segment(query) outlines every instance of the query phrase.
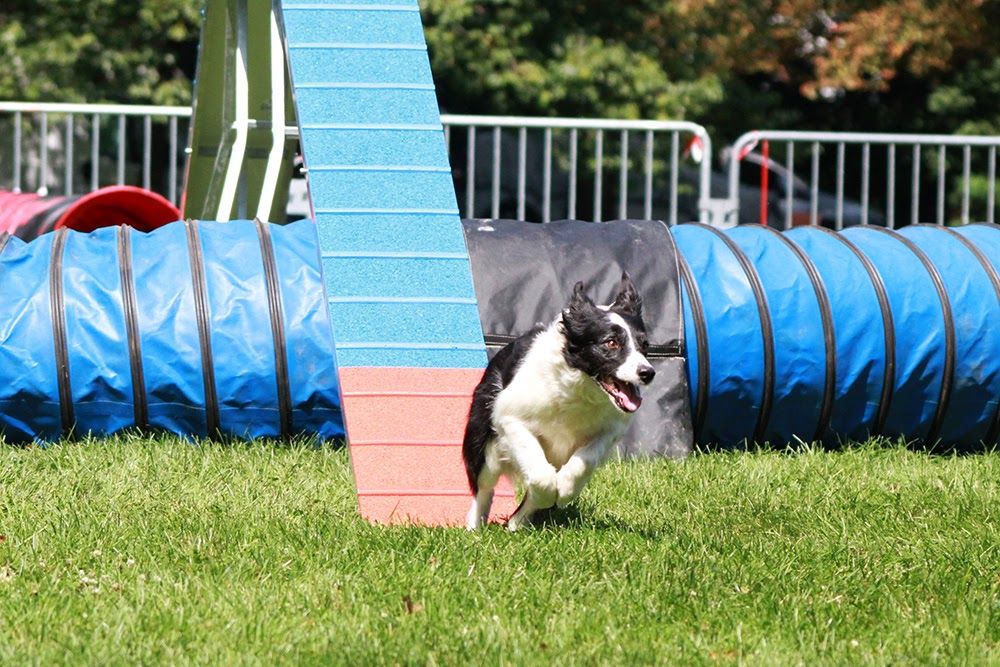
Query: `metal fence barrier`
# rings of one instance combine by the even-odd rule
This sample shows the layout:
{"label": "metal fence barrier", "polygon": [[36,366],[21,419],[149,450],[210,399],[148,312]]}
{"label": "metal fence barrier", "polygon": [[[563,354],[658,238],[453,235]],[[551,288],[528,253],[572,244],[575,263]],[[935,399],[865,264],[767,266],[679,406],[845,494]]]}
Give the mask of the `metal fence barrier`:
{"label": "metal fence barrier", "polygon": [[[708,222],[709,210],[711,140],[703,126],[683,121],[644,121],[490,116],[442,115],[442,119],[463,217],[509,217],[546,222],[558,217],[599,221],[610,217],[651,219],[657,217],[673,224],[697,219]],[[681,157],[693,146],[707,156],[695,167]]]}
{"label": "metal fence barrier", "polygon": [[33,191],[43,195],[59,193],[68,195],[95,190],[107,184],[133,184],[159,192],[176,204],[178,199],[178,171],[183,169],[187,131],[191,111],[190,107],[174,107],[133,105],[0,102],[0,186],[16,191]]}
{"label": "metal fence barrier", "polygon": [[[786,228],[809,223],[838,228],[856,224],[896,225],[932,221],[938,224],[995,221],[997,137],[937,135],[777,131],[755,131],[744,134],[721,155],[727,174],[712,170],[712,142],[705,128],[692,122],[441,115],[462,217],[503,217],[546,222],[560,217],[599,221],[612,218],[658,218],[673,224],[695,220],[725,226],[743,222],[763,222]],[[179,202],[191,113],[190,107],[0,102],[0,188],[49,194],[79,194],[113,183],[140,185]],[[714,200],[712,190],[729,196]]]}
{"label": "metal fence barrier", "polygon": [[[675,122],[443,115],[442,120],[463,217],[511,217],[549,222],[554,216],[599,220],[609,217],[660,217],[674,223],[698,218],[708,222],[709,161],[694,167],[682,162],[682,151],[692,143],[708,157],[712,147],[705,128],[693,123]],[[185,148],[191,109],[187,107],[0,102],[0,187],[43,194],[85,192],[110,183],[139,185],[159,192],[176,203],[179,195],[178,172],[184,168]]]}
{"label": "metal fence barrier", "polygon": [[[996,155],[1000,137],[948,135],[777,131],[751,131],[741,136],[724,155],[729,171],[729,194],[726,214],[730,222],[768,222],[773,213],[785,229],[800,224],[821,224],[839,229],[852,224],[879,224],[891,227],[928,221],[941,225],[978,221],[995,222]],[[797,145],[806,149],[798,151],[799,161],[808,160],[808,182],[796,176]],[[973,199],[981,205],[973,207]]]}

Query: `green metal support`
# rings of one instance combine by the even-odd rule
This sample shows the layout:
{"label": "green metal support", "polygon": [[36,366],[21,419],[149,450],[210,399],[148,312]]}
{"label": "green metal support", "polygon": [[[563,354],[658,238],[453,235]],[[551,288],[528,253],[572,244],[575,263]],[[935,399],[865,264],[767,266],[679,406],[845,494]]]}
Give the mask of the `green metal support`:
{"label": "green metal support", "polygon": [[271,0],[208,0],[200,45],[195,90],[194,112],[189,146],[190,150],[182,209],[186,218],[208,220],[257,218],[284,223],[292,163],[298,141],[297,122],[278,3]]}

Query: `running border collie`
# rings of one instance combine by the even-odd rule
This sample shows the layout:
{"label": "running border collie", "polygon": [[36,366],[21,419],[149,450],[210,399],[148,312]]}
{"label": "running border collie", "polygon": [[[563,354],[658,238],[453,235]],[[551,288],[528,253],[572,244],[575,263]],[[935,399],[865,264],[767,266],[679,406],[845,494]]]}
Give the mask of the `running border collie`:
{"label": "running border collie", "polygon": [[502,474],[522,484],[526,494],[506,525],[513,532],[525,524],[536,510],[571,503],[625,432],[631,416],[641,405],[640,385],[650,384],[656,372],[645,357],[648,343],[642,316],[641,298],[627,273],[623,273],[616,298],[607,306],[597,306],[586,294],[583,282],[576,283],[569,304],[549,326],[538,326],[501,349],[488,365],[474,393],[463,443],[463,456],[473,499],[467,518],[467,529],[474,530],[487,522],[495,487]]}

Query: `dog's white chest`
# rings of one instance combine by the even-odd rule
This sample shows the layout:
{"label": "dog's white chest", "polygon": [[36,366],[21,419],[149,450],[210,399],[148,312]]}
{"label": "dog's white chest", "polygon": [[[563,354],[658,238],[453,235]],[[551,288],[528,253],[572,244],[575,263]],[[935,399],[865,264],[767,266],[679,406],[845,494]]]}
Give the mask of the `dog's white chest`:
{"label": "dog's white chest", "polygon": [[494,418],[500,417],[517,419],[527,427],[538,440],[549,463],[557,469],[566,463],[575,451],[600,438],[618,439],[624,432],[628,423],[628,416],[617,409],[604,391],[590,378],[561,363],[561,342],[554,335],[550,341],[547,332],[542,334],[509,385],[500,392],[495,403]]}
{"label": "dog's white chest", "polygon": [[608,406],[603,406],[598,403],[570,403],[554,407],[551,417],[537,420],[532,425],[545,453],[547,460],[557,469],[566,463],[575,451],[601,438],[616,439],[623,435],[628,419],[612,406],[605,396],[599,396]]}

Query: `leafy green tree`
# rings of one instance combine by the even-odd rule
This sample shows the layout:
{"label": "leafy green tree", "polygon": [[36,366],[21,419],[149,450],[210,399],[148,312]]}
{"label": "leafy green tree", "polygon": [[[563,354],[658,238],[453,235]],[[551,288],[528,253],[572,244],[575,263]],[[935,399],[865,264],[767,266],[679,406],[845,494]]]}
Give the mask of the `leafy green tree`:
{"label": "leafy green tree", "polygon": [[191,80],[194,71],[203,0],[3,0],[0,10],[0,99],[36,101],[117,102],[165,104],[188,104],[191,100]]}
{"label": "leafy green tree", "polygon": [[1000,56],[1000,3],[995,0],[641,0],[625,3],[558,0],[422,0],[429,46],[442,104],[449,111],[693,119],[708,125],[721,143],[752,127],[801,127],[814,129],[920,131],[950,131],[958,125],[927,106],[930,95],[973,61]]}
{"label": "leafy green tree", "polygon": [[450,111],[542,115],[680,118],[699,116],[710,104],[720,102],[722,89],[719,75],[693,63],[680,50],[695,58],[696,52],[670,20],[673,3],[650,0],[614,5],[597,1],[574,2],[567,0],[509,0],[478,2],[459,0],[425,0],[422,5],[428,43],[442,105]]}
{"label": "leafy green tree", "polygon": [[[612,4],[604,0],[419,0],[442,107],[452,112],[693,119],[708,124],[720,143],[751,127],[936,131],[996,126],[994,96],[1000,51],[1000,0],[637,0]],[[99,101],[189,104],[203,0],[5,0],[0,6],[0,98],[55,101]]]}

